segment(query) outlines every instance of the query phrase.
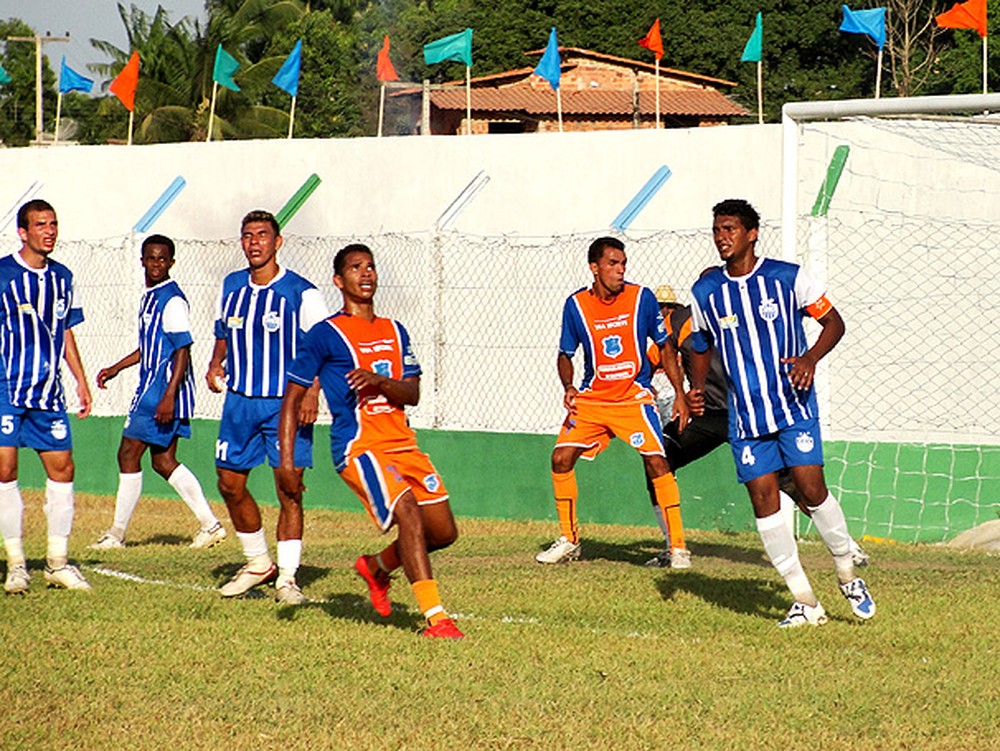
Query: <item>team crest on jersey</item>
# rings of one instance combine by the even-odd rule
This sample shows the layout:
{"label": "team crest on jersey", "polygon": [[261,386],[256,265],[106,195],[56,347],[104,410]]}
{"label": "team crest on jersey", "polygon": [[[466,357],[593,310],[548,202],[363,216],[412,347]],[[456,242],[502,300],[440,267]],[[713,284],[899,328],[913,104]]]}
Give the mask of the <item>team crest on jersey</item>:
{"label": "team crest on jersey", "polygon": [[60,419],[56,419],[51,424],[50,430],[53,438],[60,441],[64,440],[68,434],[68,429],[64,420]]}
{"label": "team crest on jersey", "polygon": [[775,301],[770,298],[764,298],[758,307],[759,314],[764,321],[774,321],[778,316],[778,307]]}
{"label": "team crest on jersey", "polygon": [[641,432],[636,432],[631,434],[629,438],[629,443],[631,447],[637,448],[643,445],[645,441],[644,434]]}
{"label": "team crest on jersey", "polygon": [[721,329],[726,330],[733,330],[737,328],[739,324],[737,314],[733,314],[731,315],[722,317],[717,320]]}
{"label": "team crest on jersey", "polygon": [[801,453],[808,453],[812,451],[814,447],[814,438],[807,432],[801,432],[796,436],[795,443],[796,441],[796,446]]}
{"label": "team crest on jersey", "polygon": [[242,329],[244,321],[241,316],[229,316],[227,319],[227,327],[231,329]]}
{"label": "team crest on jersey", "polygon": [[281,324],[279,313],[276,311],[269,311],[263,316],[262,323],[266,331],[270,333],[274,333],[280,328]]}
{"label": "team crest on jersey", "polygon": [[387,360],[378,360],[371,363],[372,372],[385,377],[390,378],[392,375],[391,361]]}
{"label": "team crest on jersey", "polygon": [[55,302],[55,314],[57,318],[61,320],[65,318],[68,312],[68,308],[66,300],[62,298],[58,298]]}
{"label": "team crest on jersey", "polygon": [[426,476],[423,481],[425,486],[429,491],[434,492],[440,488],[440,478],[435,474],[433,473]]}
{"label": "team crest on jersey", "polygon": [[34,310],[33,306],[29,303],[23,303],[18,306],[18,310],[21,314],[28,315],[34,315]]}
{"label": "team crest on jersey", "polygon": [[152,323],[153,318],[153,314],[147,312],[142,315],[144,325],[147,327]]}
{"label": "team crest on jersey", "polygon": [[616,357],[623,352],[622,341],[620,336],[616,335],[612,335],[604,338],[602,341],[603,350],[605,355],[609,357]]}

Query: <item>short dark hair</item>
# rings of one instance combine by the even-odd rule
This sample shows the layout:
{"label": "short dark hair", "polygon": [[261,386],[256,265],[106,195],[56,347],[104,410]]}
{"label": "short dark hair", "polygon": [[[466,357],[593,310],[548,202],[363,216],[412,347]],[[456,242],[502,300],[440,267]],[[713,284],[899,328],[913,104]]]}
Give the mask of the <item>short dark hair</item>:
{"label": "short dark hair", "polygon": [[272,213],[265,210],[258,209],[248,212],[243,218],[241,224],[241,234],[247,224],[254,222],[268,222],[272,227],[276,236],[281,236],[281,228],[275,217]]}
{"label": "short dark hair", "polygon": [[726,199],[716,204],[713,208],[713,218],[720,216],[734,216],[739,218],[745,229],[750,230],[759,229],[760,223],[760,216],[756,209],[747,201],[743,199]]}
{"label": "short dark hair", "polygon": [[17,228],[22,229],[28,229],[28,214],[34,212],[52,211],[54,213],[55,211],[51,204],[42,199],[34,199],[27,202],[20,207],[17,213]]}
{"label": "short dark hair", "polygon": [[144,239],[141,245],[140,257],[143,255],[147,247],[151,245],[161,245],[167,247],[171,259],[175,258],[175,246],[173,241],[167,236],[159,234],[153,234]]}
{"label": "short dark hair", "polygon": [[358,252],[366,254],[374,261],[374,256],[373,252],[367,245],[360,243],[352,243],[342,248],[336,253],[333,263],[334,275],[342,276],[346,262],[347,256],[353,253]]}
{"label": "short dark hair", "polygon": [[588,263],[595,263],[599,262],[606,248],[610,247],[622,251],[626,250],[622,241],[616,238],[608,236],[596,238],[591,244],[588,249]]}

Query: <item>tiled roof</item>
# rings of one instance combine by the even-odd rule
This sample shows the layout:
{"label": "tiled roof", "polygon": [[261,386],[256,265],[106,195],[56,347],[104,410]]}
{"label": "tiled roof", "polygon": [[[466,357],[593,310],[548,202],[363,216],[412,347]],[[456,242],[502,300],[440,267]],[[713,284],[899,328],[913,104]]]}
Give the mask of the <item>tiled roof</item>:
{"label": "tiled roof", "polygon": [[[547,89],[537,90],[526,87],[501,88],[471,88],[471,104],[473,110],[481,112],[520,112],[531,115],[557,115],[556,92]],[[693,89],[677,91],[660,91],[660,111],[662,115],[725,117],[747,115],[748,111],[714,89]],[[580,91],[562,91],[562,111],[564,115],[597,115],[630,116],[633,112],[633,92],[618,90],[584,90]],[[431,91],[430,96],[432,104],[442,110],[466,110],[466,93],[465,88],[452,89]],[[644,115],[655,116],[655,91],[644,91],[639,92],[639,110]]]}
{"label": "tiled roof", "polygon": [[[611,55],[581,48],[558,46],[562,65],[577,64],[581,58],[604,62],[644,70],[650,73],[654,73],[656,69],[655,63],[648,63],[643,61]],[[662,77],[681,79],[699,83],[725,87],[736,87],[735,82],[682,70],[661,66],[658,71]],[[528,56],[541,56],[546,49],[539,49],[523,53]]]}

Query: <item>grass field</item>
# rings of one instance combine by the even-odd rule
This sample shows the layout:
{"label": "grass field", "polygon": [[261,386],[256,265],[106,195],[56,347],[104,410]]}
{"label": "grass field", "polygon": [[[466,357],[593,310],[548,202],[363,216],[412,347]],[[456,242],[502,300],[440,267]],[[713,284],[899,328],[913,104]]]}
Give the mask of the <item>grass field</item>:
{"label": "grass field", "polygon": [[[369,607],[364,587],[348,568],[358,553],[375,551],[381,540],[364,514],[307,511],[306,547],[300,581],[312,604],[279,610],[268,595],[223,602],[212,590],[242,563],[235,540],[206,552],[186,549],[195,523],[178,500],[142,499],[124,551],[85,551],[108,523],[113,499],[79,495],[71,553],[95,587],[90,594],[45,589],[42,577],[45,526],[39,493],[27,492],[26,549],[34,577],[29,595],[0,599],[0,750],[223,749],[1000,749],[1000,557],[927,546],[867,544],[873,563],[864,573],[880,608],[873,622],[856,623],[836,588],[829,558],[818,543],[802,544],[803,559],[831,619],[825,626],[784,631],[774,626],[791,601],[753,534],[690,533],[695,566],[684,573],[642,567],[657,545],[653,528],[585,526],[583,561],[565,566],[539,567],[532,556],[555,535],[555,524],[460,520],[461,539],[433,557],[443,599],[469,638],[457,642],[420,639],[421,618],[403,578],[393,587],[394,612],[383,621]],[[265,526],[272,543],[276,509],[266,509]]]}

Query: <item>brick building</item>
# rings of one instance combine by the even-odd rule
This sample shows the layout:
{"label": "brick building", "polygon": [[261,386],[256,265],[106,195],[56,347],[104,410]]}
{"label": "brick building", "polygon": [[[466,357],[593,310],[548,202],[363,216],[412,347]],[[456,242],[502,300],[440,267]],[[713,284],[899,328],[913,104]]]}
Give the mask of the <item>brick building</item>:
{"label": "brick building", "polygon": [[[656,128],[656,70],[653,64],[577,48],[560,47],[561,69],[560,90],[564,131],[580,131],[649,128]],[[556,94],[545,80],[534,75],[531,67],[471,79],[471,120],[473,134],[559,131]],[[748,111],[724,94],[737,85],[733,82],[680,70],[660,67],[660,127],[690,127],[728,124],[735,117],[749,115]],[[464,81],[456,81],[440,86],[406,89],[391,95],[397,110],[402,105],[407,132],[434,134],[465,134],[467,103]],[[526,54],[540,56],[544,50],[535,50]]]}

